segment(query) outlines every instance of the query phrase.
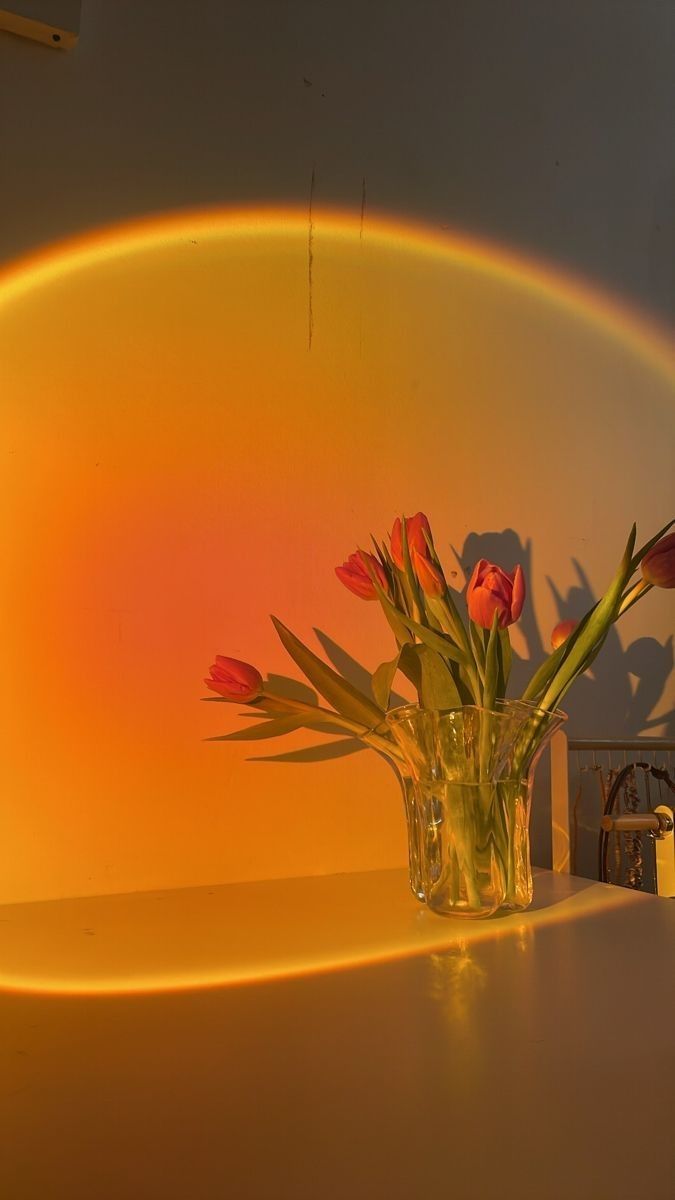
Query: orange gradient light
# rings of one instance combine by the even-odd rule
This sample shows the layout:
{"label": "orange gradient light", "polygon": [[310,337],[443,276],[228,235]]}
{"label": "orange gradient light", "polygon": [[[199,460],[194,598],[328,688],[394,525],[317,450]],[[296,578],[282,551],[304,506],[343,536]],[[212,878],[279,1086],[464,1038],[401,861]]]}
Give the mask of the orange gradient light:
{"label": "orange gradient light", "polygon": [[636,905],[635,892],[603,884],[583,883],[552,873],[537,873],[534,908],[509,920],[473,921],[441,918],[412,899],[404,871],[394,870],[304,879],[274,880],[220,887],[89,897],[61,901],[0,907],[0,991],[61,995],[135,994],[234,986],[347,969],[507,938],[532,939],[538,929]]}
{"label": "orange gradient light", "polygon": [[[309,348],[309,232],[306,213],[278,210],[188,212],[129,225],[63,245],[10,268],[0,278],[0,322],[3,458],[0,553],[5,572],[1,776],[4,811],[0,856],[0,901],[7,902],[401,866],[406,857],[397,785],[383,763],[370,752],[316,765],[246,762],[247,749],[202,740],[234,727],[236,709],[199,703],[208,690],[201,682],[216,652],[248,660],[265,672],[296,673],[277,641],[267,616],[271,610],[308,641],[316,624],[371,669],[392,650],[376,606],[361,603],[338,584],[332,569],[373,532],[383,533],[400,511],[430,513],[439,545],[460,547],[470,530],[515,528],[535,549],[533,604],[543,630],[556,623],[543,578],[570,583],[572,557],[581,558],[596,587],[604,586],[635,516],[646,536],[669,516],[674,373],[664,337],[597,293],[491,246],[395,221],[324,211],[313,213],[311,282],[312,344]],[[634,610],[625,618],[627,635],[669,633],[667,597],[654,596],[648,617]],[[649,448],[649,460],[635,454],[636,428]],[[268,753],[307,744],[301,733]],[[632,464],[617,488],[616,462]]]}

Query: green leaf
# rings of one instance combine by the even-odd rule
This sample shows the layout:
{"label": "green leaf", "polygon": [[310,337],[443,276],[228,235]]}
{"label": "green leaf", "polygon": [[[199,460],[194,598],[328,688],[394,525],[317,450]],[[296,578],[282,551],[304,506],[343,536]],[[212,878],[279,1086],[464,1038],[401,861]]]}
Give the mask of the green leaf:
{"label": "green leaf", "polygon": [[389,603],[385,605],[382,601],[382,597],[378,596],[385,616],[391,628],[398,645],[401,646],[412,641],[410,633],[406,625],[399,615],[397,609]]}
{"label": "green leaf", "polygon": [[465,668],[455,665],[453,673],[462,705],[473,705],[480,702],[480,698],[475,695],[473,684]]}
{"label": "green leaf", "polygon": [[[547,657],[537,670],[524,691],[522,699],[538,703],[562,663],[585,634],[590,622],[602,601],[597,601],[581,619],[575,630],[562,644]],[[662,536],[663,530],[646,544],[639,553],[632,558],[629,571],[632,575],[633,565],[640,559],[650,546]],[[603,639],[603,643],[611,621],[607,625]],[[619,597],[617,608],[622,601]],[[598,645],[595,654],[600,649]],[[577,674],[583,673],[578,669]],[[569,684],[564,689],[567,691]],[[670,525],[665,527],[666,531]]]}
{"label": "green leaf", "polygon": [[423,599],[427,618],[429,618],[431,627],[435,630],[441,631],[452,640],[453,644],[459,645],[456,634],[451,612],[440,598],[423,595]]}
{"label": "green leaf", "polygon": [[371,533],[371,540],[379,560],[384,569],[393,573],[394,567],[395,566],[387,548],[384,542],[380,545]]}
{"label": "green leaf", "polygon": [[[632,586],[634,587],[628,589],[625,596],[622,599],[622,603],[621,616],[625,615],[635,604],[653,589],[653,585],[646,585],[643,590],[638,590],[638,585],[637,583]],[[632,590],[637,590],[637,594],[634,595],[630,602],[626,604],[625,601]]]}
{"label": "green leaf", "polygon": [[461,707],[461,698],[450,670],[439,654],[423,643],[404,647],[400,660],[400,669],[417,689],[420,702],[423,707],[436,709]]}
{"label": "green leaf", "polygon": [[498,655],[499,639],[498,625],[499,615],[495,610],[486,651],[485,666],[485,678],[483,696],[483,706],[488,709],[493,709],[497,692],[499,672],[499,659]]}
{"label": "green leaf", "polygon": [[295,714],[297,710],[296,706],[291,699],[287,699],[281,696],[266,694],[250,706],[262,713],[267,713],[272,715]]}
{"label": "green leaf", "polygon": [[[445,581],[445,588],[443,596],[443,600],[448,611],[453,628],[453,633],[456,635],[458,629],[464,631],[464,626],[453,595],[453,591]],[[426,530],[422,530],[430,553],[431,560],[439,570],[444,580],[445,580],[445,575],[442,564],[436,552],[432,538]]]}
{"label": "green leaf", "polygon": [[498,685],[498,693],[501,697],[505,697],[510,675],[512,663],[512,649],[508,627],[499,631],[500,671],[500,677]]}
{"label": "green leaf", "polygon": [[376,576],[366,559],[365,564],[385,614],[394,617],[431,649],[452,661],[467,665],[469,661],[467,654],[456,646],[455,642],[441,632],[434,631],[421,624],[411,617],[395,608],[382,588]]}
{"label": "green leaf", "polygon": [[[528,684],[521,699],[528,701],[538,701],[540,695],[554,675],[569,648],[570,638],[550,654],[539,667]],[[573,633],[579,633],[579,627]]]}
{"label": "green leaf", "polygon": [[272,615],[273,623],[281,641],[290,656],[320,693],[341,715],[364,726],[368,729],[380,724],[384,719],[385,713],[365,695],[336,672],[310,650],[280,621]]}
{"label": "green leaf", "polygon": [[445,635],[422,626],[412,618],[404,617],[405,623],[419,638],[428,648],[445,658],[463,665],[467,664],[468,660],[466,654],[462,651]]}
{"label": "green leaf", "polygon": [[401,517],[401,534],[402,552],[404,564],[404,574],[411,597],[417,607],[417,611],[422,611],[422,602],[420,589],[416,575],[413,568],[407,534],[407,526],[405,517]]}
{"label": "green leaf", "polygon": [[380,665],[373,674],[371,683],[373,695],[378,705],[384,710],[388,710],[393,681],[399,666],[401,651],[393,659]]}
{"label": "green leaf", "polygon": [[404,676],[411,682],[420,696],[421,682],[421,666],[419,656],[417,652],[419,647],[411,642],[401,648],[399,659],[399,669]]}
{"label": "green leaf", "polygon": [[383,590],[373,572],[371,577],[385,613],[392,612],[409,631],[415,634],[432,649],[452,660],[466,664],[467,656],[445,635],[429,629],[406,614],[400,612],[393,606]]}
{"label": "green leaf", "polygon": [[610,626],[616,618],[627,579],[630,575],[636,530],[633,525],[622,559],[611,585],[601,599],[584,619],[583,628],[577,627],[573,635],[560,649],[567,647],[567,651],[560,665],[551,679],[540,703],[544,709],[552,708],[565,693],[578,674],[583,673],[594,659],[605,640]]}
{"label": "green leaf", "polygon": [[644,557],[648,552],[668,531],[675,522],[674,518],[637,551],[632,558],[630,568],[630,575],[632,575]]}
{"label": "green leaf", "polygon": [[485,644],[483,634],[483,629],[475,624],[475,622],[469,621],[469,629],[470,641],[474,658],[479,674],[482,683],[484,683],[485,671]]}
{"label": "green leaf", "polygon": [[[394,635],[399,648],[408,641],[412,640],[408,631],[399,614],[399,609],[391,602],[382,588],[378,578],[368,558],[364,556],[362,560],[364,568],[368,574],[374,586],[384,614]],[[402,581],[401,573],[397,571],[393,560],[389,559],[390,565],[390,581],[396,593],[400,594]],[[382,562],[384,556],[379,553],[379,548],[376,539],[372,539]],[[387,562],[385,558],[383,565]]]}

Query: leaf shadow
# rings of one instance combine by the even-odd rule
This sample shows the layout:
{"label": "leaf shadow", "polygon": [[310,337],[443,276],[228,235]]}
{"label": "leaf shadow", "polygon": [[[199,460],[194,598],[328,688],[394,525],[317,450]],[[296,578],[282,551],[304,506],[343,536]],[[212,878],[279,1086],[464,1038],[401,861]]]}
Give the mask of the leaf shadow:
{"label": "leaf shadow", "polygon": [[311,704],[316,704],[318,700],[317,692],[304,682],[284,675],[271,673],[267,677],[268,689],[275,694],[285,698]]}
{"label": "leaf shadow", "polygon": [[[342,647],[323,631],[314,626],[314,632],[329,661],[342,676],[372,698],[371,673],[356,660]],[[406,698],[392,691],[390,702],[391,707],[399,706],[407,703]]]}
{"label": "leaf shadow", "polygon": [[369,748],[357,738],[348,738],[340,741],[326,743],[274,755],[258,756],[250,756],[246,761],[257,762],[270,762],[299,764],[304,763],[314,763],[342,758]]}

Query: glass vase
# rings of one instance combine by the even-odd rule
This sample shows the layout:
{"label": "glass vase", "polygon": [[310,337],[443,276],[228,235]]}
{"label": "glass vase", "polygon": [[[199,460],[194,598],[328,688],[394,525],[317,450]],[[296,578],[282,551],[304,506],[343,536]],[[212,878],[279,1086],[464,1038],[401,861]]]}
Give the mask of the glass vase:
{"label": "glass vase", "polygon": [[409,880],[411,889],[416,898],[422,902],[426,900],[423,869],[421,808],[418,802],[415,779],[400,768],[393,764],[400,784],[403,800],[406,821],[409,869]]}
{"label": "glass vase", "polygon": [[472,705],[452,710],[430,710],[411,704],[389,712],[387,719],[393,736],[404,757],[408,774],[404,790],[413,892],[439,914],[486,918],[501,908],[524,909],[532,902],[532,887],[529,839],[529,820],[535,769],[544,747],[566,718],[560,711],[546,711],[524,701],[497,701],[491,710]]}

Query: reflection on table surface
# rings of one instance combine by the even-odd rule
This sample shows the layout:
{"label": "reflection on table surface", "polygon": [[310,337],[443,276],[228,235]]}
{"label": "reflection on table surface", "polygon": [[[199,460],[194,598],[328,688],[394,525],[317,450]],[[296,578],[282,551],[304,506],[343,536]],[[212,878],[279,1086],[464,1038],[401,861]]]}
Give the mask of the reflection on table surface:
{"label": "reflection on table surface", "polygon": [[405,870],[386,871],[71,899],[0,907],[0,988],[65,993],[137,992],[235,984],[347,967],[502,938],[522,938],[543,925],[569,921],[636,903],[632,892],[542,871],[535,874],[535,899],[530,911],[482,921],[439,917],[417,903],[409,891]]}
{"label": "reflection on table surface", "polygon": [[672,1118],[675,1074],[674,906],[670,901],[538,872],[535,907],[527,913],[478,923],[435,917],[407,896],[405,872],[391,872],[33,904],[0,909],[1,962],[5,982],[29,991],[0,991],[0,1195],[8,1200],[406,1200],[446,1196],[456,1200],[670,1200],[673,1172]]}

